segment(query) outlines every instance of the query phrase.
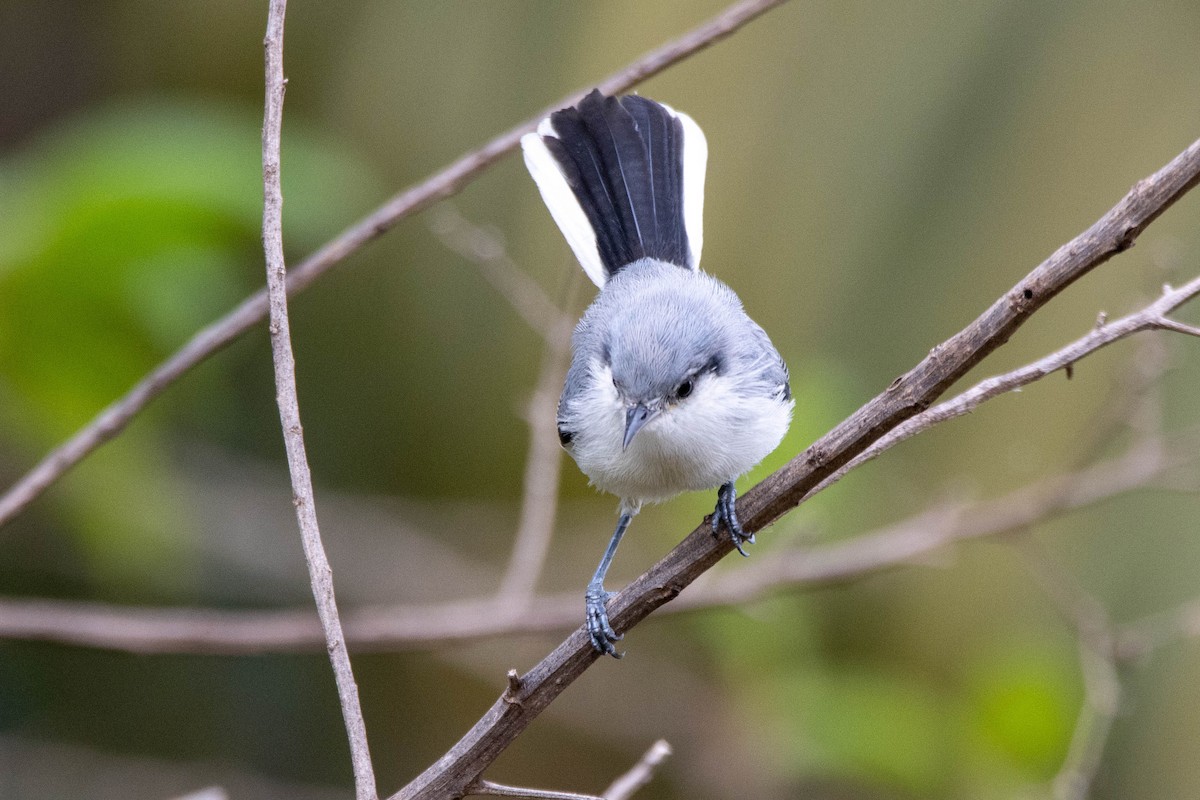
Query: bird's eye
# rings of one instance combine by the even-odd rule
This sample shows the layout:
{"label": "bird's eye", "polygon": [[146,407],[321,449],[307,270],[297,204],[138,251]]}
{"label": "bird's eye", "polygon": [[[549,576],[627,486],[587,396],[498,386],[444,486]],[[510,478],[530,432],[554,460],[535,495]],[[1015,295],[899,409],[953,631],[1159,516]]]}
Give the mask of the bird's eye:
{"label": "bird's eye", "polygon": [[681,399],[690,396],[694,390],[693,381],[689,379],[690,380],[685,380],[677,387],[676,396]]}

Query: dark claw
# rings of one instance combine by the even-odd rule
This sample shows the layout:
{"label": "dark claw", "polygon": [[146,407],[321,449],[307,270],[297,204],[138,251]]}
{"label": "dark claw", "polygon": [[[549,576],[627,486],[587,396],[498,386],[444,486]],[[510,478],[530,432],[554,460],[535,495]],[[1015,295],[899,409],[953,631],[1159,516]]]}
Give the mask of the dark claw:
{"label": "dark claw", "polygon": [[714,536],[718,535],[723,523],[730,535],[733,545],[744,558],[749,556],[742,547],[743,543],[755,544],[754,534],[745,534],[736,513],[736,493],[733,481],[719,487],[717,503],[711,518],[711,523]]}
{"label": "dark claw", "polygon": [[614,643],[621,640],[623,636],[615,632],[609,621],[606,609],[607,602],[614,594],[605,590],[601,584],[590,584],[585,595],[586,611],[586,626],[590,636],[593,647],[602,654],[610,655],[619,660],[625,654],[616,650]]}

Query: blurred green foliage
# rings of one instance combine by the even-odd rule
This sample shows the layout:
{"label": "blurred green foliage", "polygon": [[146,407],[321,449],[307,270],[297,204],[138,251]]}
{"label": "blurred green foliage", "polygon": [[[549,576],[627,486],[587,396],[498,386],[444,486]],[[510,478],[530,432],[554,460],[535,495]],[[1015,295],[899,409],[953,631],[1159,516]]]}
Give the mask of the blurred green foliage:
{"label": "blurred green foliage", "polygon": [[[234,305],[259,282],[253,267],[261,221],[260,149],[253,107],[236,110],[222,104],[151,99],[122,103],[68,121],[0,164],[0,351],[0,369],[8,397],[3,412],[29,449],[45,449],[70,435],[197,330]],[[185,508],[170,499],[174,476],[163,441],[165,421],[153,412],[134,430],[138,445],[119,449],[120,467],[76,484],[64,504],[98,578],[174,585],[156,578],[175,549],[188,546],[192,532]],[[362,207],[379,192],[363,163],[334,144],[300,132],[288,133],[288,239],[299,252],[309,250],[337,231],[328,210]]]}
{"label": "blurred green foliage", "polygon": [[[789,5],[640,87],[695,116],[711,143],[704,266],[733,285],[791,364],[797,416],[785,443],[742,486],[779,467],[955,330],[1200,134],[1200,6],[1187,2],[942,3]],[[496,780],[596,792],[660,735],[677,753],[641,797],[1046,798],[1069,750],[1084,692],[1075,635],[1006,545],[963,545],[941,561],[806,594],[788,593],[741,608],[651,621],[628,636],[628,659],[596,666],[497,764]],[[0,0],[0,356],[0,474],[6,486],[201,329],[262,285],[260,148],[262,4],[217,0],[185,4]],[[400,225],[292,301],[301,401],[320,509],[343,603],[448,600],[492,591],[503,571],[516,521],[528,435],[522,415],[542,361],[542,344],[465,259],[443,245],[419,216]],[[721,3],[367,3],[293,6],[288,19],[283,159],[286,252],[293,264],[396,192],[572,90],[584,87],[721,8]],[[250,607],[306,603],[308,590],[291,515],[265,338],[258,330],[198,368],[0,534],[0,594]],[[345,797],[350,775],[330,679],[321,655],[141,658],[51,645],[0,643],[0,796],[170,796],[219,782],[235,796]],[[992,496],[1078,466],[1098,419],[1145,353],[1132,341],[1080,363],[1071,382],[1056,377],[898,448],[759,537],[755,560],[786,546],[846,539],[946,500]],[[506,669],[533,664],[557,639],[542,635],[357,659],[382,788],[388,792],[431,762],[488,706]],[[1174,607],[1200,594],[1196,495],[1147,491],[1039,525],[1031,535],[1121,621]],[[1096,779],[1095,797],[1175,798],[1198,794],[1200,762],[1185,756],[1200,745],[1196,646],[1183,641],[1137,667]],[[1025,363],[1087,330],[1099,310],[1124,314],[1166,282],[1191,278],[1199,262],[1198,198],[1188,197],[1152,226],[1135,247],[1063,295],[972,377]],[[496,230],[513,261],[574,314],[591,296],[517,159],[506,159],[454,199],[466,218]],[[581,590],[611,526],[613,509],[567,461],[546,590]],[[713,505],[699,493],[642,513],[614,568],[614,586],[652,562]],[[1165,338],[1170,369],[1159,388],[1167,431],[1194,427],[1200,360],[1194,343]],[[1096,451],[1112,453],[1128,436],[1119,432]]]}

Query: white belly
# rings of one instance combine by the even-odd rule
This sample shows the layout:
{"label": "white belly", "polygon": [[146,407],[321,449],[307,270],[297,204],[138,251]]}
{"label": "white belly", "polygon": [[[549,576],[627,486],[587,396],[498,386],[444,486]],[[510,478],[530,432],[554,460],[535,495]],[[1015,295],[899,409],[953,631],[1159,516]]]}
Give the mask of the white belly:
{"label": "white belly", "polygon": [[730,391],[728,380],[716,377],[702,394],[666,408],[642,428],[626,450],[622,448],[625,424],[625,407],[614,394],[600,389],[604,397],[592,397],[590,407],[605,410],[580,421],[569,450],[581,469],[598,488],[622,498],[626,505],[635,508],[646,502],[659,502],[684,491],[711,489],[733,480],[751,469],[776,448],[788,429],[793,402],[764,396],[742,397]]}

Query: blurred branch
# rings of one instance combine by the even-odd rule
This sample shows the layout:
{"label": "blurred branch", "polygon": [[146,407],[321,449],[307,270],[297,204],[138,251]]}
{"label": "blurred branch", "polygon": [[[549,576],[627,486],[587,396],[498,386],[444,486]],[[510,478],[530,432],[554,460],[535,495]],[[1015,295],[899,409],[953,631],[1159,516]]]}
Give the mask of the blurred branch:
{"label": "blurred branch", "polygon": [[[1167,612],[1151,615],[1129,623],[1114,623],[1103,601],[1031,539],[1020,543],[1026,566],[1062,618],[1072,626],[1078,640],[1084,696],[1066,757],[1053,781],[1055,800],[1084,800],[1091,795],[1113,727],[1125,701],[1122,679],[1126,666],[1179,639],[1200,636],[1200,598],[1194,598]],[[1194,449],[1198,443],[1190,442],[1187,449]]]}
{"label": "blurred branch", "polygon": [[525,466],[519,521],[510,559],[497,592],[497,617],[516,618],[532,596],[549,551],[557,508],[563,451],[559,443],[554,422],[560,386],[565,372],[573,321],[550,300],[540,286],[512,261],[502,239],[496,232],[471,223],[448,202],[432,210],[430,228],[444,244],[476,265],[484,276],[544,342],[543,358],[536,386],[523,414],[530,431],[529,450]]}
{"label": "blurred branch", "polygon": [[[268,313],[267,293],[261,289],[220,319],[200,330],[184,345],[35,466],[0,497],[0,527],[20,513],[60,477],[109,440],[119,435],[140,411],[193,368],[260,324]],[[376,210],[335,237],[290,271],[287,286],[289,294],[302,291],[319,277],[404,219],[456,193],[518,146],[521,135],[533,130],[541,118],[580,99],[590,86],[572,94],[464,156],[422,182],[395,195]],[[759,16],[781,4],[786,0],[741,0],[688,33],[657,48],[596,85],[606,94],[618,94],[725,38]]]}
{"label": "blurred branch", "polygon": [[1102,602],[1031,542],[1026,542],[1023,549],[1027,566],[1062,617],[1072,625],[1078,638],[1084,697],[1065,759],[1053,782],[1055,800],[1086,800],[1103,759],[1103,755],[1114,720],[1120,709],[1122,688],[1114,646],[1116,630]]}
{"label": "blurred branch", "polygon": [[315,600],[337,686],[341,708],[348,736],[358,800],[377,800],[376,784],[368,748],[364,720],[337,609],[331,570],[320,535],[297,397],[294,356],[291,343],[287,303],[287,276],[283,246],[280,143],[286,82],[283,65],[283,47],[286,0],[271,0],[265,39],[265,102],[262,151],[264,195],[263,234],[269,304],[270,336],[279,412],[292,486],[294,503]]}
{"label": "blurred branch", "polygon": [[553,534],[558,504],[558,492],[563,459],[555,422],[559,391],[566,369],[566,349],[547,348],[544,354],[537,384],[523,414],[529,429],[529,451],[526,459],[518,527],[509,561],[497,593],[500,604],[508,607],[510,613],[517,612],[532,595],[547,558]]}
{"label": "blurred branch", "polygon": [[[773,554],[771,560],[752,561],[737,571],[687,593],[664,611],[683,611],[750,600],[787,586],[802,586],[846,580],[903,563],[953,541],[994,535],[1145,486],[1195,455],[1190,445],[1156,457],[1144,447],[1073,474],[1046,479],[993,501],[943,508],[838,545]],[[0,599],[0,638],[35,639],[143,653],[201,652],[230,654],[309,650],[322,645],[321,631],[307,610],[231,611],[188,609],[142,609],[69,601]],[[505,634],[559,630],[577,623],[576,595],[536,597],[521,617],[503,620],[494,598],[480,598],[426,606],[400,605],[352,610],[345,621],[348,640],[359,649],[415,648]],[[985,392],[986,387],[1011,386],[1017,377],[1044,377],[1049,371],[1023,368],[989,379],[912,421],[952,419],[946,410],[972,408],[1001,392]],[[1076,360],[1121,337],[1089,335],[1035,363],[1061,362],[1068,353]],[[868,451],[871,458],[908,436],[886,436]],[[1163,295],[1154,305],[1172,301],[1196,286],[1196,281]],[[1147,308],[1104,327],[1119,333],[1128,321],[1142,318]],[[1082,340],[1091,342],[1086,354],[1078,349]],[[1143,431],[1143,446],[1150,442],[1151,431]],[[1137,366],[1161,359],[1139,358]],[[1190,624],[1200,625],[1199,610]]]}
{"label": "blurred branch", "polygon": [[529,327],[541,336],[547,348],[554,353],[566,353],[575,321],[557,307],[537,283],[512,261],[503,240],[497,232],[475,224],[461,215],[452,203],[446,202],[431,210],[428,226],[444,245],[475,264],[485,278],[508,302]]}
{"label": "blurred branch", "polygon": [[221,787],[215,786],[202,789],[198,791],[174,797],[172,800],[229,800],[229,794]]}
{"label": "blurred branch", "polygon": [[[1049,477],[991,500],[944,505],[895,524],[831,545],[783,550],[697,584],[660,612],[670,614],[750,602],[781,591],[841,583],[913,562],[955,542],[998,536],[1140,489],[1151,487],[1172,470],[1200,459],[1200,443],[1195,435],[1179,437],[1172,450],[1155,438],[1139,440],[1124,453],[1075,472]],[[248,654],[315,650],[325,645],[321,629],[308,610],[245,611],[206,609],[142,609],[72,601],[0,599],[0,639],[32,639],[146,654],[165,653]],[[357,651],[413,649],[506,635],[561,631],[578,625],[578,593],[533,597],[518,618],[505,614],[497,596],[426,605],[405,604],[352,609],[344,620],[347,640]],[[1163,619],[1122,644],[1131,653],[1140,651],[1140,641],[1154,641],[1179,628],[1200,630],[1200,605],[1189,619]]]}
{"label": "blurred branch", "polygon": [[603,794],[604,800],[627,800],[637,791],[648,783],[653,777],[655,771],[672,753],[672,749],[667,741],[660,739],[653,744],[634,767],[618,778],[609,786]]}
{"label": "blurred branch", "polygon": [[1081,637],[1080,644],[1080,657],[1085,693],[1084,701],[1078,715],[1066,758],[1052,783],[1055,800],[1084,800],[1090,795],[1092,786],[1103,762],[1103,755],[1116,717],[1119,712],[1123,692],[1116,663],[1104,654],[1093,650]]}

